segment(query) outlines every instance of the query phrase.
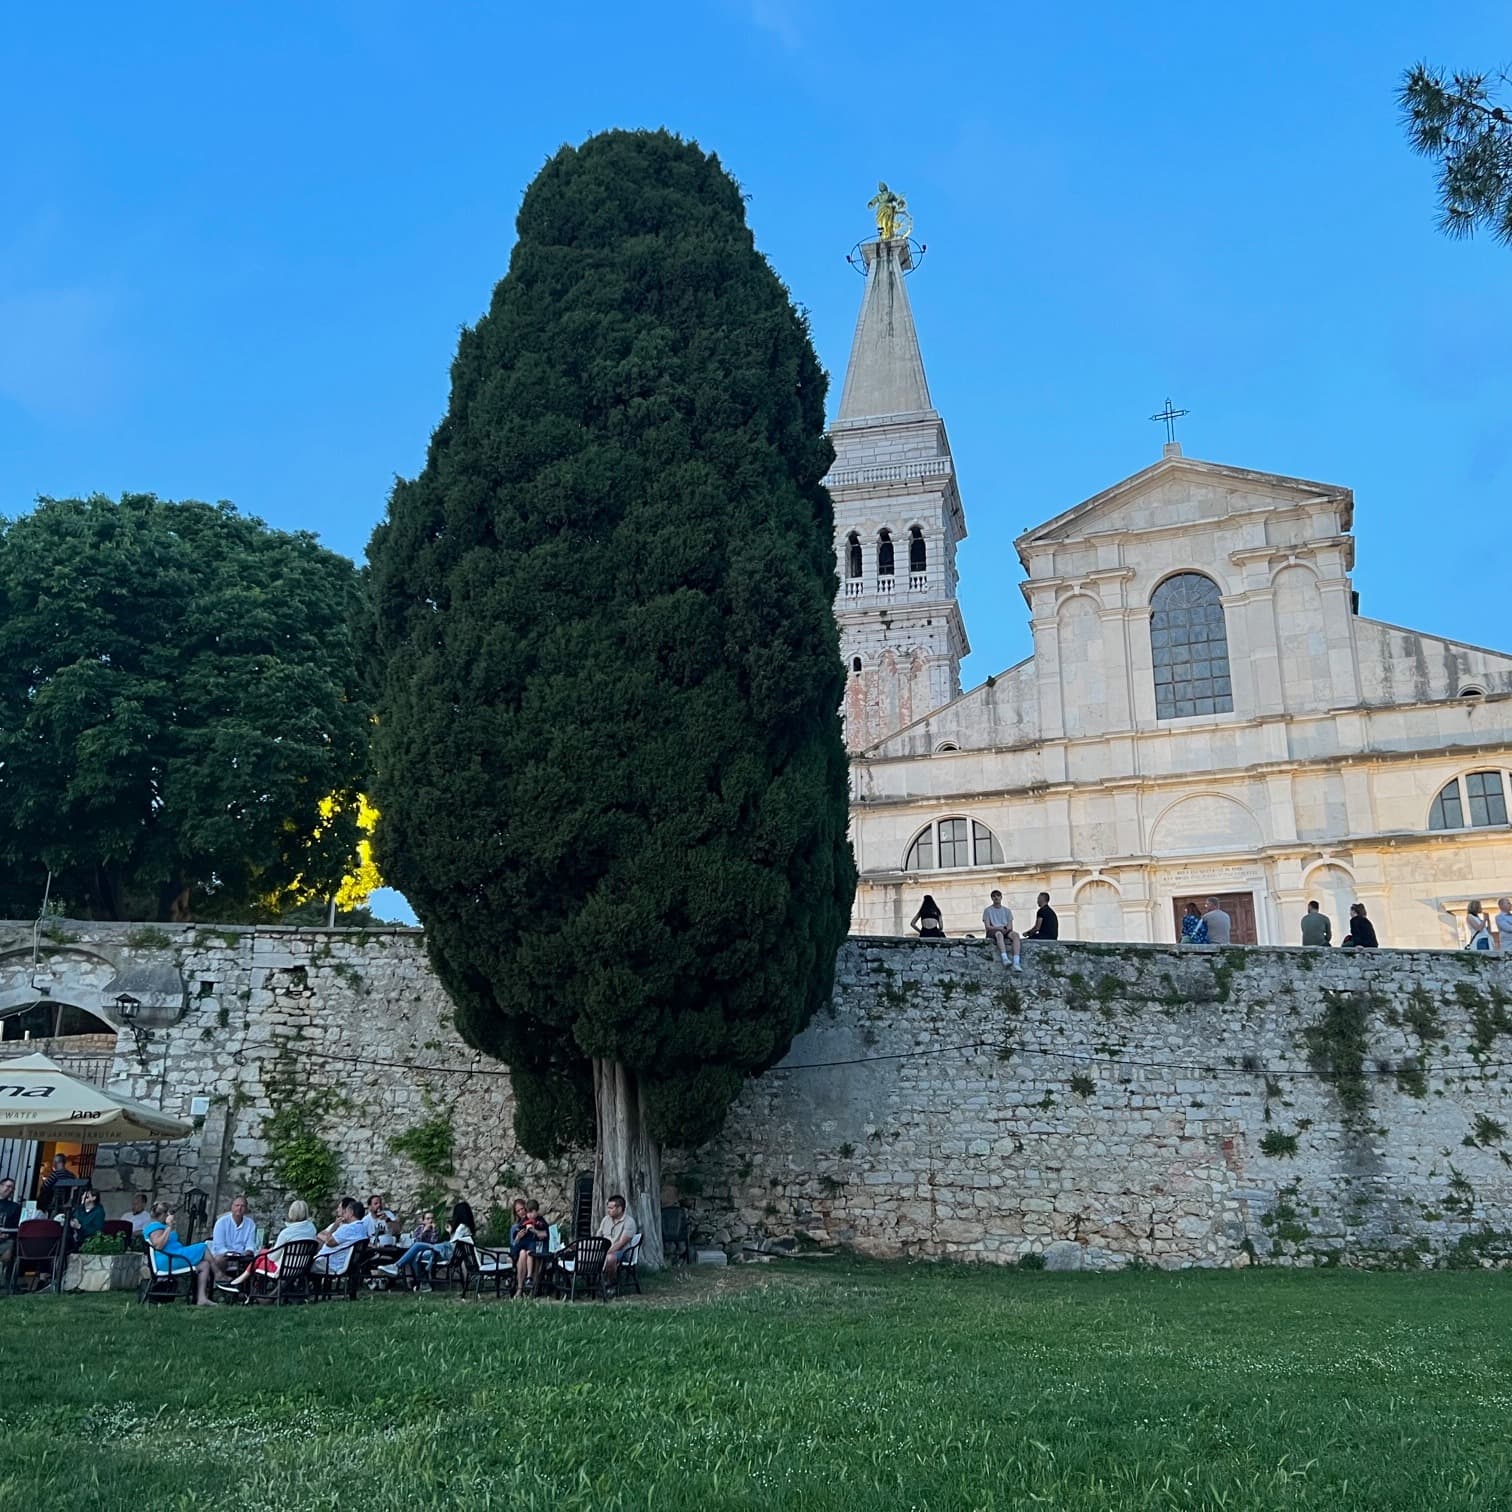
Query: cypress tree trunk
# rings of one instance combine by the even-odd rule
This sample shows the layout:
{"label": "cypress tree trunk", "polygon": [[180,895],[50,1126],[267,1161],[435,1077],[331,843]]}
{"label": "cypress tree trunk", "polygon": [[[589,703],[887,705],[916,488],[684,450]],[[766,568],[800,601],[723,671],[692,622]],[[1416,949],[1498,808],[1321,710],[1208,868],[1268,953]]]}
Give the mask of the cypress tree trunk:
{"label": "cypress tree trunk", "polygon": [[596,1057],[593,1061],[594,1098],[597,1134],[593,1180],[593,1213],[595,1224],[604,1215],[609,1195],[621,1193],[636,1218],[642,1237],[640,1264],[650,1271],[662,1268],[664,1260],[661,1226],[661,1177],[659,1148],[647,1132],[638,1076],[621,1062]]}

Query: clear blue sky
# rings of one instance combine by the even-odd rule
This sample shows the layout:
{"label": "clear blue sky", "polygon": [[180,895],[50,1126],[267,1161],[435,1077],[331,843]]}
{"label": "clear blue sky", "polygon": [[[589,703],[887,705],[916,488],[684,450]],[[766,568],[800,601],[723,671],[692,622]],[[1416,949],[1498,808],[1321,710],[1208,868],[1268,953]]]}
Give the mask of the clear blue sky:
{"label": "clear blue sky", "polygon": [[21,513],[35,496],[135,490],[231,501],[279,526],[315,528],[332,547],[359,557],[395,474],[412,474],[443,408],[458,326],[477,318],[505,267],[521,191],[554,148],[609,126],[666,125],[716,151],[747,191],[757,240],[807,309],[836,400],[862,283],[843,256],[869,230],[865,203],[880,176],[907,194],[930,254],[911,287],[933,393],[952,434],[970,533],[961,562],[972,684],[1028,652],[1013,535],[1154,460],[1161,435],[1146,418],[1168,394],[1193,411],[1180,433],[1189,455],[1353,486],[1363,613],[1507,648],[1505,511],[1512,482],[1512,250],[1437,234],[1431,167],[1406,149],[1392,95],[1402,69],[1417,59],[1490,69],[1510,50],[1504,3],[1196,5],[840,4],[822,0],[711,0],[644,7],[366,4],[18,6],[8,18],[0,134],[0,513]]}

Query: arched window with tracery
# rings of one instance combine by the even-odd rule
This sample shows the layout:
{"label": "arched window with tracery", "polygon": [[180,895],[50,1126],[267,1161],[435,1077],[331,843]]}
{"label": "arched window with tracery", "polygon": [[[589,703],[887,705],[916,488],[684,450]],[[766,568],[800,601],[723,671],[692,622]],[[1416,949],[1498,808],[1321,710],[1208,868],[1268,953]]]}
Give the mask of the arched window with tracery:
{"label": "arched window with tracery", "polygon": [[863,562],[861,541],[858,532],[852,531],[847,537],[846,560],[846,578],[851,579],[859,579],[863,573]]}
{"label": "arched window with tracery", "polygon": [[909,571],[911,575],[926,574],[928,557],[927,546],[921,526],[915,525],[909,531]]}
{"label": "arched window with tracery", "polygon": [[877,571],[879,577],[892,577],[894,573],[894,547],[890,531],[885,528],[879,531],[877,549]]}
{"label": "arched window with tracery", "polygon": [[1003,865],[1003,855],[996,837],[985,824],[962,817],[950,817],[933,822],[917,835],[910,844],[903,869],[917,872]]}
{"label": "arched window with tracery", "polygon": [[1183,572],[1166,579],[1156,589],[1151,600],[1151,639],[1157,719],[1168,719],[1233,711],[1225,616],[1217,583],[1200,573]]}
{"label": "arched window with tracery", "polygon": [[1508,815],[1503,774],[1495,769],[1471,772],[1450,781],[1436,795],[1430,807],[1429,830],[1451,830],[1472,827],[1494,827],[1508,824]]}

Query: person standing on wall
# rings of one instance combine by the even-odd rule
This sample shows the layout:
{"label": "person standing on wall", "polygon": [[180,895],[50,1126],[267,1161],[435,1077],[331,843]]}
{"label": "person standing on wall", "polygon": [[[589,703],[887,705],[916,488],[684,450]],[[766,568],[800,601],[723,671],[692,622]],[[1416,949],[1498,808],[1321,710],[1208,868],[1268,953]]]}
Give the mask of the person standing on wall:
{"label": "person standing on wall", "polygon": [[1476,951],[1490,952],[1491,946],[1489,922],[1485,915],[1480,900],[1474,900],[1469,904],[1466,914],[1466,922],[1469,938],[1464,948]]}
{"label": "person standing on wall", "polygon": [[1046,891],[1037,895],[1037,906],[1035,924],[1025,935],[1024,939],[1053,940],[1058,939],[1058,916],[1050,905],[1050,896]]}
{"label": "person standing on wall", "polygon": [[1221,908],[1217,897],[1211,897],[1206,900],[1202,921],[1207,933],[1207,943],[1217,946],[1228,946],[1231,942],[1231,916]]}
{"label": "person standing on wall", "polygon": [[919,909],[909,924],[921,938],[945,939],[941,911],[931,895],[925,894]]}
{"label": "person standing on wall", "polygon": [[990,895],[990,905],[983,911],[982,920],[987,939],[997,950],[1005,967],[1010,964],[1010,947],[1012,954],[1011,964],[1014,970],[1021,970],[1020,949],[1020,936],[1012,929],[1013,918],[1011,910],[1003,906],[1001,890],[993,889]]}
{"label": "person standing on wall", "polygon": [[1379,946],[1374,926],[1367,916],[1364,903],[1355,902],[1350,908],[1350,930],[1342,942],[1343,948],[1375,949]]}
{"label": "person standing on wall", "polygon": [[1331,943],[1331,922],[1327,915],[1321,914],[1320,905],[1315,899],[1307,904],[1307,911],[1301,922],[1301,944],[1306,947],[1328,947]]}

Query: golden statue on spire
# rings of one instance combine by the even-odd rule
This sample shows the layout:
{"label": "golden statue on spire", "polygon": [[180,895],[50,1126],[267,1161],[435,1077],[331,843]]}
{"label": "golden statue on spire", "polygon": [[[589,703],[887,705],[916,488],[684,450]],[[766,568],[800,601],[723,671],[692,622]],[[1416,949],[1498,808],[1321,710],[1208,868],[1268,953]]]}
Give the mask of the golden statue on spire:
{"label": "golden statue on spire", "polygon": [[908,237],[912,231],[913,223],[904,197],[891,190],[885,182],[879,180],[878,191],[868,202],[868,207],[874,214],[879,236],[883,240],[888,241]]}

